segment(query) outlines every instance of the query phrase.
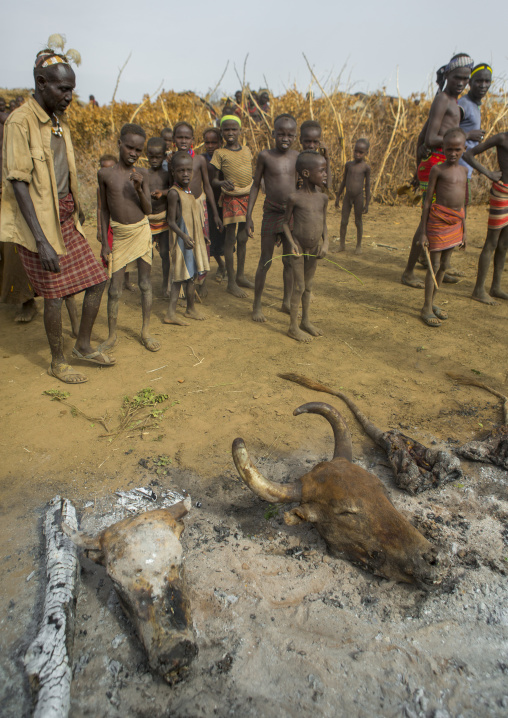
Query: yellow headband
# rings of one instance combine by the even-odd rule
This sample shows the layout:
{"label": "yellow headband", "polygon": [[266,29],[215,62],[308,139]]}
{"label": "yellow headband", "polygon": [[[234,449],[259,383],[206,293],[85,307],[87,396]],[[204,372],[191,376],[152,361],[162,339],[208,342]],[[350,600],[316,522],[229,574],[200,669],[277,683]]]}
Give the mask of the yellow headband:
{"label": "yellow headband", "polygon": [[484,70],[488,70],[492,75],[492,68],[487,64],[480,64],[473,69],[471,73],[470,78],[477,72]]}
{"label": "yellow headband", "polygon": [[241,128],[242,124],[241,121],[239,117],[235,115],[225,115],[221,118],[220,123],[221,128],[222,124],[226,121],[234,121],[238,123]]}

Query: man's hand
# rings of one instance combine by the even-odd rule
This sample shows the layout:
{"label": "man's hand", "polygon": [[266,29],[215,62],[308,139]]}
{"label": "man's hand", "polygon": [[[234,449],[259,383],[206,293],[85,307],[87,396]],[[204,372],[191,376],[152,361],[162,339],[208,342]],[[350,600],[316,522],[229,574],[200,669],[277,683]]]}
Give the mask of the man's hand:
{"label": "man's hand", "polygon": [[101,257],[105,260],[103,261],[108,262],[108,257],[111,252],[111,248],[110,250],[108,243],[103,243],[101,251]]}
{"label": "man's hand", "polygon": [[134,185],[134,187],[138,193],[142,191],[143,179],[144,179],[142,174],[138,171],[134,169],[131,173],[130,178]]}
{"label": "man's hand", "polygon": [[47,241],[43,244],[38,244],[37,247],[40,261],[43,269],[55,273],[60,273],[60,267],[57,253],[56,252]]}
{"label": "man's hand", "polygon": [[226,191],[233,191],[235,188],[234,183],[228,180],[224,180],[220,182],[220,186]]}
{"label": "man's hand", "polygon": [[219,232],[222,232],[224,228],[223,223],[218,214],[217,213],[214,217],[214,221],[215,225]]}
{"label": "man's hand", "polygon": [[419,243],[420,244],[422,248],[427,248],[429,247],[429,243],[428,238],[425,234],[422,234],[420,238]]}
{"label": "man's hand", "polygon": [[319,259],[323,259],[326,255],[328,252],[328,243],[323,243],[317,253],[317,258]]}
{"label": "man's hand", "polygon": [[493,171],[489,173],[489,177],[493,182],[497,182],[501,180],[502,176],[502,172],[500,171]]}
{"label": "man's hand", "polygon": [[463,235],[462,243],[463,244],[459,245],[459,250],[466,250],[467,238],[465,231]]}
{"label": "man's hand", "polygon": [[249,216],[246,220],[246,228],[248,236],[252,238],[253,237],[254,229],[254,224],[252,219],[253,218]]}
{"label": "man's hand", "polygon": [[369,206],[367,202],[362,209],[362,214],[366,215],[368,212]]}
{"label": "man's hand", "polygon": [[467,134],[467,139],[478,143],[483,141],[485,135],[485,131],[481,129],[477,129],[479,130],[473,130],[468,133]]}
{"label": "man's hand", "polygon": [[321,144],[319,148],[319,153],[327,160],[329,159],[328,150],[326,146]]}

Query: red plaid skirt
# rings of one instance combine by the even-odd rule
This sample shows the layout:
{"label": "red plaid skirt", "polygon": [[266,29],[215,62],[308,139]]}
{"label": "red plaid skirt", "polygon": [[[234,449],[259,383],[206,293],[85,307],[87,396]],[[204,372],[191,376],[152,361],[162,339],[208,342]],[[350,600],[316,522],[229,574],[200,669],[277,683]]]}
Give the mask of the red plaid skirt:
{"label": "red plaid skirt", "polygon": [[232,196],[223,194],[222,198],[223,216],[223,224],[226,225],[236,223],[241,223],[246,221],[247,210],[249,197],[249,194],[238,196]]}
{"label": "red plaid skirt", "polygon": [[29,280],[37,295],[49,299],[67,298],[88,288],[107,281],[107,275],[101,267],[94,255],[86,239],[77,231],[72,216],[74,209],[74,202],[71,192],[64,198],[59,200],[59,209],[61,230],[67,254],[59,257],[60,273],[54,273],[43,269],[38,254],[30,251],[18,244],[18,250],[24,268]]}

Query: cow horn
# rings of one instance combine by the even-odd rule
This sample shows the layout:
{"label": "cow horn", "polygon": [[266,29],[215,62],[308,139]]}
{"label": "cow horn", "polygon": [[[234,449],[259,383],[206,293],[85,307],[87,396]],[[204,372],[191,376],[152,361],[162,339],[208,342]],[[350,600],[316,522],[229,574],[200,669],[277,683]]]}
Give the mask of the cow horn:
{"label": "cow horn", "polygon": [[243,438],[236,438],[233,443],[232,448],[232,453],[235,465],[243,481],[248,485],[250,489],[262,499],[272,503],[289,503],[301,500],[301,488],[298,483],[285,485],[272,482],[265,478],[257,469],[250,459]]}
{"label": "cow horn", "polygon": [[314,413],[322,415],[327,419],[331,426],[334,434],[335,442],[334,454],[333,458],[342,457],[352,462],[352,444],[350,432],[345,421],[341,415],[335,408],[328,404],[321,402],[311,402],[300,406],[294,410],[293,414],[297,416],[304,413]]}

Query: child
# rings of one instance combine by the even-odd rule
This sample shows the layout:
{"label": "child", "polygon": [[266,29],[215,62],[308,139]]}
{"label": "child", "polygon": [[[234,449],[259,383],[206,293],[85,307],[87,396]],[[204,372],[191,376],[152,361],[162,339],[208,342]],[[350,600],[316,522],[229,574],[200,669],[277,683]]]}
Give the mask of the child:
{"label": "child", "polygon": [[[343,201],[342,216],[340,228],[340,238],[339,251],[345,251],[346,234],[351,208],[354,207],[355,223],[357,230],[357,242],[355,254],[360,254],[363,231],[363,224],[362,215],[367,214],[370,201],[370,166],[364,161],[370,145],[367,139],[362,138],[356,142],[354,150],[354,160],[347,162],[345,166],[344,175],[336,197],[335,207],[339,206],[340,197],[345,187],[346,193]],[[365,186],[365,203],[364,200],[364,184]]]}
{"label": "child", "polygon": [[[97,187],[97,239],[102,245],[101,214],[101,200],[99,187]],[[101,156],[99,160],[100,169],[111,167],[115,165],[118,159],[112,154],[106,154]],[[130,282],[129,272],[125,272],[124,279],[124,288],[129,291],[133,292],[136,290]],[[111,251],[113,241],[113,234],[110,226],[108,226],[108,233],[107,237],[108,245]],[[107,269],[107,261],[101,256],[102,265]]]}
{"label": "child", "polygon": [[169,127],[165,127],[161,132],[161,137],[165,143],[165,158],[163,161],[163,171],[170,171],[171,162],[173,139],[173,129]]}
{"label": "child", "polygon": [[[152,258],[152,237],[147,216],[152,210],[147,170],[134,167],[143,150],[146,137],[144,130],[138,125],[129,123],[122,126],[119,142],[119,161],[115,166],[98,171],[101,202],[102,255],[107,260],[112,272],[108,295],[108,315],[109,337],[101,346],[101,351],[108,351],[117,343],[117,323],[119,299],[121,295],[125,269],[133,261],[137,262],[139,287],[141,291],[141,300],[143,321],[141,333],[141,343],[150,351],[154,352],[160,350],[160,343],[149,335],[149,326],[152,301],[152,288],[150,279]],[[113,244],[112,250],[108,247],[107,236],[110,219],[113,232]]]}
{"label": "child", "polygon": [[149,220],[153,243],[156,245],[162,262],[162,297],[169,298],[169,276],[170,268],[169,245],[169,227],[167,223],[167,196],[169,189],[169,173],[163,170],[163,164],[166,146],[162,136],[148,139],[146,152],[149,165],[148,178],[152,207],[152,212],[149,216]]}
{"label": "child", "polygon": [[[432,266],[438,286],[441,286],[442,280],[450,261],[453,248],[457,246],[465,248],[466,244],[465,216],[464,207],[466,194],[467,176],[467,169],[458,162],[465,150],[466,134],[458,127],[447,130],[443,137],[443,151],[446,159],[443,163],[434,165],[430,171],[428,187],[422,213],[422,235],[420,241],[422,247],[429,247]],[[449,315],[434,304],[436,289],[430,267],[425,279],[425,300],[421,313],[422,320],[428,327],[438,327]],[[432,201],[435,193],[436,201]]]}
{"label": "child", "polygon": [[[222,190],[223,223],[226,228],[225,243],[225,261],[228,278],[227,291],[237,297],[242,298],[247,296],[241,287],[254,288],[254,284],[246,278],[244,273],[248,235],[246,229],[247,210],[250,190],[252,186],[252,155],[249,148],[240,144],[241,121],[236,115],[224,115],[221,119],[220,124],[221,130],[226,146],[215,151],[211,163],[216,169],[212,185]],[[234,265],[234,251],[237,242],[237,270],[235,278]],[[224,180],[220,180],[219,171],[223,172]]]}
{"label": "child", "polygon": [[[464,158],[472,167],[491,179],[490,208],[487,237],[479,259],[477,280],[472,296],[476,300],[491,305],[497,304],[493,297],[508,300],[508,293],[501,291],[501,280],[508,248],[508,132],[503,132],[492,137],[473,148],[466,151]],[[482,153],[492,147],[496,147],[500,172],[489,172],[479,161],[475,159],[475,155]],[[491,259],[494,253],[494,268],[492,284],[488,296],[484,286]]]}
{"label": "child", "polygon": [[198,204],[190,189],[193,171],[193,158],[185,151],[178,151],[172,157],[172,170],[174,182],[168,194],[168,224],[173,233],[172,268],[172,281],[169,306],[164,322],[184,326],[189,324],[176,316],[176,307],[182,283],[186,283],[186,294],[187,308],[184,316],[198,320],[206,319],[195,310],[195,280],[209,270],[209,265],[202,227],[201,214]]}
{"label": "child", "polygon": [[[285,219],[283,227],[292,252],[295,256],[290,258],[293,271],[293,288],[288,336],[300,342],[310,342],[314,336],[321,336],[322,332],[309,322],[309,310],[313,279],[317,265],[317,259],[323,258],[328,250],[328,237],[326,219],[328,196],[322,191],[327,178],[327,163],[323,156],[313,151],[305,150],[298,157],[295,168],[303,181],[302,188],[290,195],[288,200]],[[298,327],[298,312],[301,300],[302,308],[302,321]],[[289,226],[292,218],[294,223],[292,231]]]}
{"label": "child", "polygon": [[[225,233],[224,228],[220,229],[212,222],[209,227],[210,237],[210,253],[214,258],[218,266],[215,278],[217,282],[221,283],[226,274],[226,269],[224,261],[224,245]],[[210,164],[215,150],[219,149],[222,145],[222,137],[219,129],[215,127],[211,127],[204,130],[203,139],[206,151],[204,155],[207,162],[207,168],[210,185],[214,179],[215,168]],[[220,188],[212,188],[215,201],[220,220],[222,221],[222,207],[218,206],[221,193]],[[207,202],[207,208],[209,216],[212,212],[212,208]],[[219,179],[224,180],[222,173],[220,173]]]}
{"label": "child", "polygon": [[321,153],[326,160],[327,164],[327,178],[326,187],[331,190],[332,186],[332,181],[331,168],[327,148],[321,142],[322,128],[318,121],[308,120],[303,122],[300,128],[300,143],[303,150],[312,150]]}
{"label": "child", "polygon": [[[291,148],[296,136],[297,123],[293,117],[287,114],[282,114],[275,119],[273,134],[275,141],[275,148],[261,151],[258,156],[253,185],[249,197],[246,221],[248,236],[253,237],[254,225],[252,219],[252,214],[262,180],[264,180],[266,196],[263,207],[263,218],[261,228],[261,253],[255,277],[255,290],[252,319],[257,322],[267,321],[261,309],[261,299],[267,273],[271,266],[274,248],[283,242],[283,255],[291,254],[284,235],[283,225],[288,197],[296,190],[296,161],[299,153]],[[283,256],[283,275],[284,291],[281,311],[289,314],[292,294],[293,272],[289,256]]]}

